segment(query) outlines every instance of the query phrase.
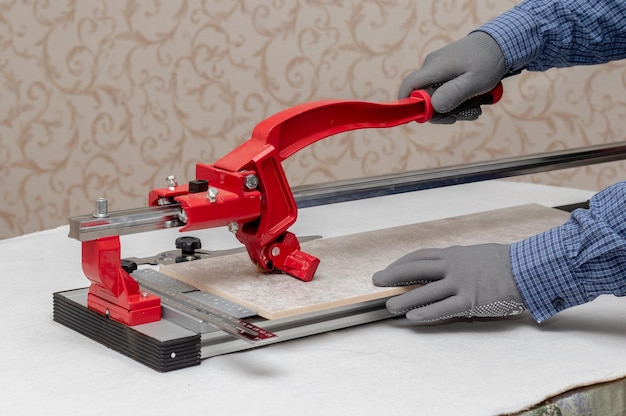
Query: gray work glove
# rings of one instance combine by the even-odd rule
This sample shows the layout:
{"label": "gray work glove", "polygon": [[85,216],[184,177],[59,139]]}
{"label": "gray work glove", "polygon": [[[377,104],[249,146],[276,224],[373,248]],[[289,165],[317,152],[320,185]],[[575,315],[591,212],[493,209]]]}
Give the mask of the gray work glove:
{"label": "gray work glove", "polygon": [[[398,95],[399,99],[408,97],[414,90],[425,89],[435,86],[439,86],[432,95],[432,104],[436,113],[449,113],[465,101],[475,96],[486,92],[494,88],[507,72],[504,56],[498,44],[491,36],[484,32],[476,31],[459,40],[429,54],[425,59],[422,67],[406,76],[401,84]],[[437,124],[451,124],[458,120],[476,120],[482,111],[478,108],[473,111],[464,111],[458,114],[453,113],[439,118],[435,117],[431,122]]]}
{"label": "gray work glove", "polygon": [[425,285],[400,295],[390,298],[385,306],[393,314],[405,314],[409,320],[419,323],[428,323],[455,318],[488,317],[501,317],[520,314],[525,308],[522,299],[512,275],[509,250],[509,246],[500,244],[485,244],[472,246],[455,246],[443,249],[429,249],[417,250],[402,257],[391,264],[384,270],[376,272],[373,277],[374,284],[378,286],[401,286],[421,283]]}

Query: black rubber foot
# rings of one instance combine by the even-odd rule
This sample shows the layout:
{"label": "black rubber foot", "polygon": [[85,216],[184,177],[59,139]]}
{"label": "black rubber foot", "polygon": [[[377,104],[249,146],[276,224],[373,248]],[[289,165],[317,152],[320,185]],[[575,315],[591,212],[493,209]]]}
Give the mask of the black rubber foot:
{"label": "black rubber foot", "polygon": [[63,294],[71,293],[71,291],[53,293],[53,320],[97,342],[123,354],[159,372],[166,372],[200,364],[200,334],[165,341],[159,340],[136,330],[130,327],[101,315],[67,297]]}

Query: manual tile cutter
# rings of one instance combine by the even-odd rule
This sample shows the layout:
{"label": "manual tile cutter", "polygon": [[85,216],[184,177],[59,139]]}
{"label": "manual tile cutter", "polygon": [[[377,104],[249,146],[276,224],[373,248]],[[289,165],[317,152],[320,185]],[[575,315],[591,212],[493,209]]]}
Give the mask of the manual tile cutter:
{"label": "manual tile cutter", "polygon": [[[179,186],[172,177],[168,187],[152,190],[149,194],[149,207],[109,213],[104,200],[99,201],[95,214],[70,218],[70,236],[82,242],[82,257],[83,271],[91,283],[86,293],[86,301],[80,301],[84,293],[55,293],[55,320],[122,352],[129,337],[145,340],[146,335],[133,329],[146,324],[160,321],[164,313],[163,297],[175,302],[178,293],[162,289],[143,280],[142,287],[150,287],[151,291],[143,290],[120,260],[120,235],[180,226],[182,232],[227,225],[245,247],[253,263],[263,272],[280,271],[307,282],[313,278],[320,260],[300,250],[298,238],[287,229],[297,220],[297,206],[280,162],[301,149],[326,137],[355,129],[391,127],[415,121],[421,124],[441,115],[434,113],[430,100],[431,91],[419,90],[407,98],[386,103],[338,100],[317,101],[292,107],[263,120],[254,129],[250,139],[212,165],[200,163],[196,164],[196,179]],[[234,336],[249,341],[260,341],[275,338],[275,334],[242,319],[186,299],[179,299],[176,307],[196,316],[200,321],[207,321]],[[492,90],[472,99],[452,112],[475,111],[482,105],[497,103],[502,95],[502,84]],[[166,353],[163,359],[167,364],[145,363],[162,371],[186,366],[179,354]],[[100,333],[113,328],[119,331],[112,337]]]}

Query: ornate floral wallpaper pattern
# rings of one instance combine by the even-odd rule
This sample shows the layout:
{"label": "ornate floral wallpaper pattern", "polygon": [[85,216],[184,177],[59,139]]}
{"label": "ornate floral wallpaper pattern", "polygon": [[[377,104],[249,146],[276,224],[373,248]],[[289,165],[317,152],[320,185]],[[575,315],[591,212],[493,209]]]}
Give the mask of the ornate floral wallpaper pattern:
{"label": "ornate floral wallpaper pattern", "polygon": [[[0,3],[0,239],[67,223],[67,217],[92,212],[96,197],[106,196],[111,210],[144,206],[149,189],[164,186],[167,175],[174,174],[182,181],[194,178],[196,162],[212,163],[247,139],[257,122],[285,108],[307,101],[329,98],[392,101],[404,74],[418,67],[427,53],[456,39],[516,3],[512,1],[318,0],[273,1],[177,0],[13,0]],[[625,113],[626,65],[618,61],[607,65],[525,74],[506,81],[504,102],[488,109],[478,122],[444,126],[410,124],[391,129],[376,129],[345,133],[317,143],[286,160],[284,166],[292,186],[520,155],[622,140]],[[626,176],[626,164],[615,163],[533,176],[522,179],[597,190]]]}

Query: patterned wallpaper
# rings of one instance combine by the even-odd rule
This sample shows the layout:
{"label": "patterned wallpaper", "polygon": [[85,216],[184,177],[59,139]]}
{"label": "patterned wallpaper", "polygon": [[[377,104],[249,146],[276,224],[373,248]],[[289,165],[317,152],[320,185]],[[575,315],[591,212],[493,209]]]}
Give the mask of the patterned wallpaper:
{"label": "patterned wallpaper", "polygon": [[[68,223],[67,217],[92,213],[96,197],[107,196],[111,210],[145,206],[149,189],[165,186],[165,178],[172,173],[182,182],[194,177],[195,162],[212,163],[247,139],[255,124],[270,115],[294,104],[325,98],[392,101],[403,75],[417,67],[427,53],[462,36],[485,21],[511,7],[516,1],[314,0],[275,1],[175,0],[15,0],[0,3],[0,239]],[[410,124],[394,128],[345,133],[312,145],[283,162],[292,186],[484,160],[622,140],[624,128],[626,65],[621,62],[606,65],[526,74],[506,80],[504,102],[489,109],[479,121],[448,126]],[[626,176],[626,164],[615,163],[533,176],[522,179],[597,190]]]}

